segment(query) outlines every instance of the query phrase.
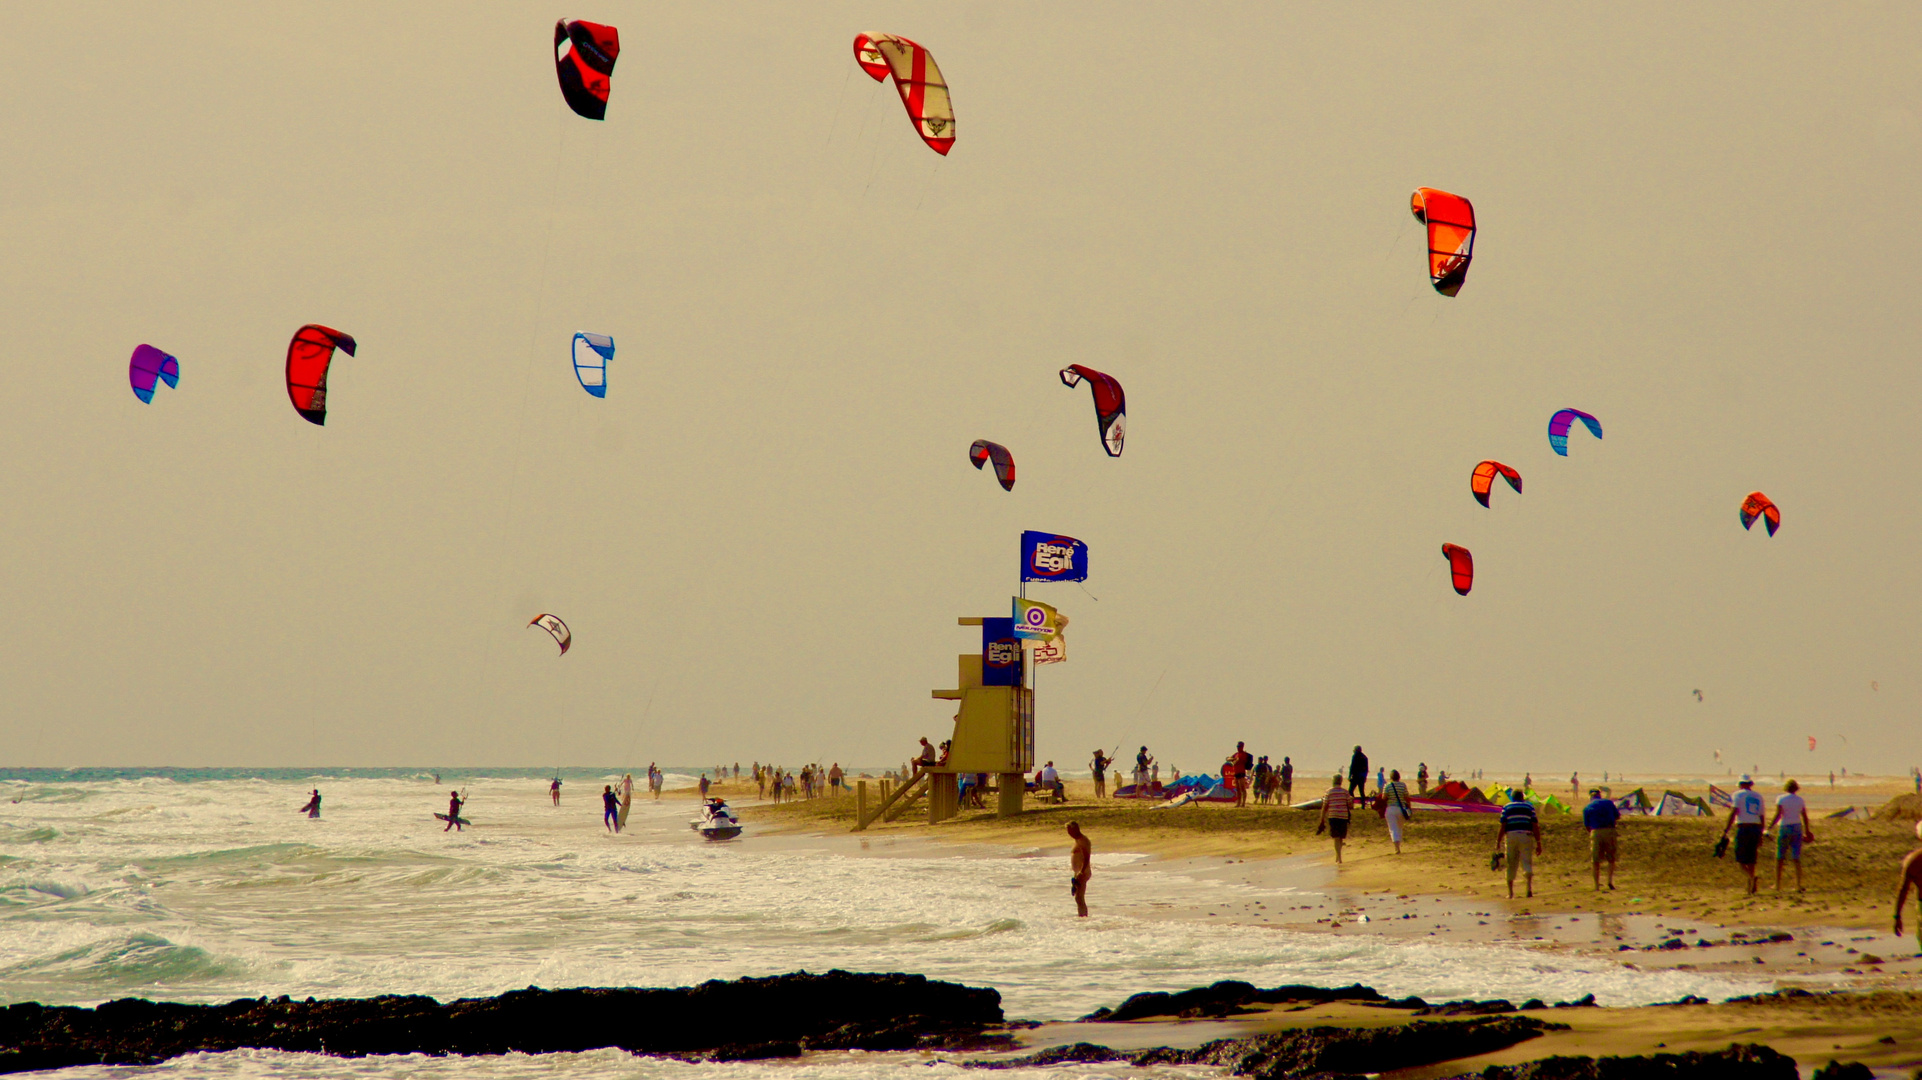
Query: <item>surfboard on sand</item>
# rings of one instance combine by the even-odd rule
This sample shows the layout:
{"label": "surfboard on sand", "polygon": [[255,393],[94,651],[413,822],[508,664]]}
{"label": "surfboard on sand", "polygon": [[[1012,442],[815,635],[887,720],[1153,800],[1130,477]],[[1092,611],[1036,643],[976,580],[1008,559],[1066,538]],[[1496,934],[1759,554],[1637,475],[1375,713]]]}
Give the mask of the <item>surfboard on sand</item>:
{"label": "surfboard on sand", "polygon": [[[463,817],[454,819],[455,823],[463,826],[472,824],[471,821]],[[450,820],[447,814],[439,812],[435,812],[433,816],[438,819],[446,822]]]}

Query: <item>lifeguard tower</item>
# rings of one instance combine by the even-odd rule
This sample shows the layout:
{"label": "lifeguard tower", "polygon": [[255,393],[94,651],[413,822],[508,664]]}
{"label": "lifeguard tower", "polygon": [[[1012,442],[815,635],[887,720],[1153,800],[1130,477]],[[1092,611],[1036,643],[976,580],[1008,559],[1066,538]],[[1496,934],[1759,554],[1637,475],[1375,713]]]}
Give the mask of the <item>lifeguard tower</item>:
{"label": "lifeguard tower", "polygon": [[926,794],[930,825],[956,816],[960,810],[959,776],[989,774],[998,778],[997,816],[1010,817],[1022,813],[1025,775],[1034,765],[1034,691],[1028,684],[1028,658],[1022,642],[1015,636],[1013,618],[960,618],[957,625],[980,627],[981,651],[958,656],[957,688],[932,690],[932,698],[959,702],[946,761],[920,769],[912,779],[885,795],[872,808],[868,807],[865,781],[857,783],[857,832],[881,817],[894,821]]}

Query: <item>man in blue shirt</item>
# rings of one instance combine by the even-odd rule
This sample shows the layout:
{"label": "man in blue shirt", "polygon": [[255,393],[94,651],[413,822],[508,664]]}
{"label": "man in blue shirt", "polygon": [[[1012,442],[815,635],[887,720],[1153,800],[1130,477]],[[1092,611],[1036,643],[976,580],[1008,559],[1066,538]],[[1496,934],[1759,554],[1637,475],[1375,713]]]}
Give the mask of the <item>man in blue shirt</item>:
{"label": "man in blue shirt", "polygon": [[1754,791],[1751,777],[1745,774],[1740,779],[1737,792],[1732,798],[1731,813],[1722,835],[1725,839],[1732,827],[1735,833],[1736,858],[1746,876],[1746,894],[1751,895],[1757,893],[1756,866],[1763,829],[1765,806],[1763,798]]}
{"label": "man in blue shirt", "polygon": [[1539,820],[1535,808],[1526,801],[1519,789],[1509,789],[1510,802],[1503,807],[1499,822],[1496,849],[1504,852],[1509,898],[1513,898],[1513,888],[1518,870],[1524,874],[1527,896],[1532,898],[1533,856],[1541,854],[1542,844]]}
{"label": "man in blue shirt", "polygon": [[1602,889],[1601,868],[1604,859],[1608,867],[1608,890],[1615,891],[1613,878],[1617,860],[1617,847],[1616,828],[1620,815],[1619,807],[1611,800],[1603,797],[1599,789],[1590,789],[1591,800],[1583,809],[1583,822],[1591,841],[1591,863],[1596,891]]}

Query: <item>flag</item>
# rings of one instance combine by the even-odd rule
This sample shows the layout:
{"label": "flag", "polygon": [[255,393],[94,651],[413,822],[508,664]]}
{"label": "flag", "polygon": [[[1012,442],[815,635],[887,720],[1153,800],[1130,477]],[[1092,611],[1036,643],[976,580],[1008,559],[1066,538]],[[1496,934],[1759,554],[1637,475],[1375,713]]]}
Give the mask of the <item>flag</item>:
{"label": "flag", "polygon": [[1022,532],[1020,581],[1085,581],[1088,573],[1088,550],[1086,544],[1072,537],[1030,530]]}
{"label": "flag", "polygon": [[1056,632],[1053,638],[1043,641],[1034,642],[1031,648],[1031,654],[1035,665],[1066,662],[1065,630],[1069,622],[1068,617],[1057,612],[1055,616]]}
{"label": "flag", "polygon": [[1057,623],[1058,613],[1052,606],[1036,601],[1017,597],[1014,601],[1014,635],[1019,639],[1031,641],[1043,641],[1055,638],[1059,632]]}

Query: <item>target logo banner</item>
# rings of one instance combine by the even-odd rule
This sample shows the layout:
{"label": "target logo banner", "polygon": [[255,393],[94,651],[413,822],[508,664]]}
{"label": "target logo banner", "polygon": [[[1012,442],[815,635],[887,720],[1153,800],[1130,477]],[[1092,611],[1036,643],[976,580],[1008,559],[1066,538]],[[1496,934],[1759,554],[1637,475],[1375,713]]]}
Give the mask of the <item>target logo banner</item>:
{"label": "target logo banner", "polygon": [[1050,605],[1037,601],[1017,597],[1014,601],[1014,635],[1022,640],[1035,641],[1046,641],[1054,638],[1060,633],[1058,612]]}

